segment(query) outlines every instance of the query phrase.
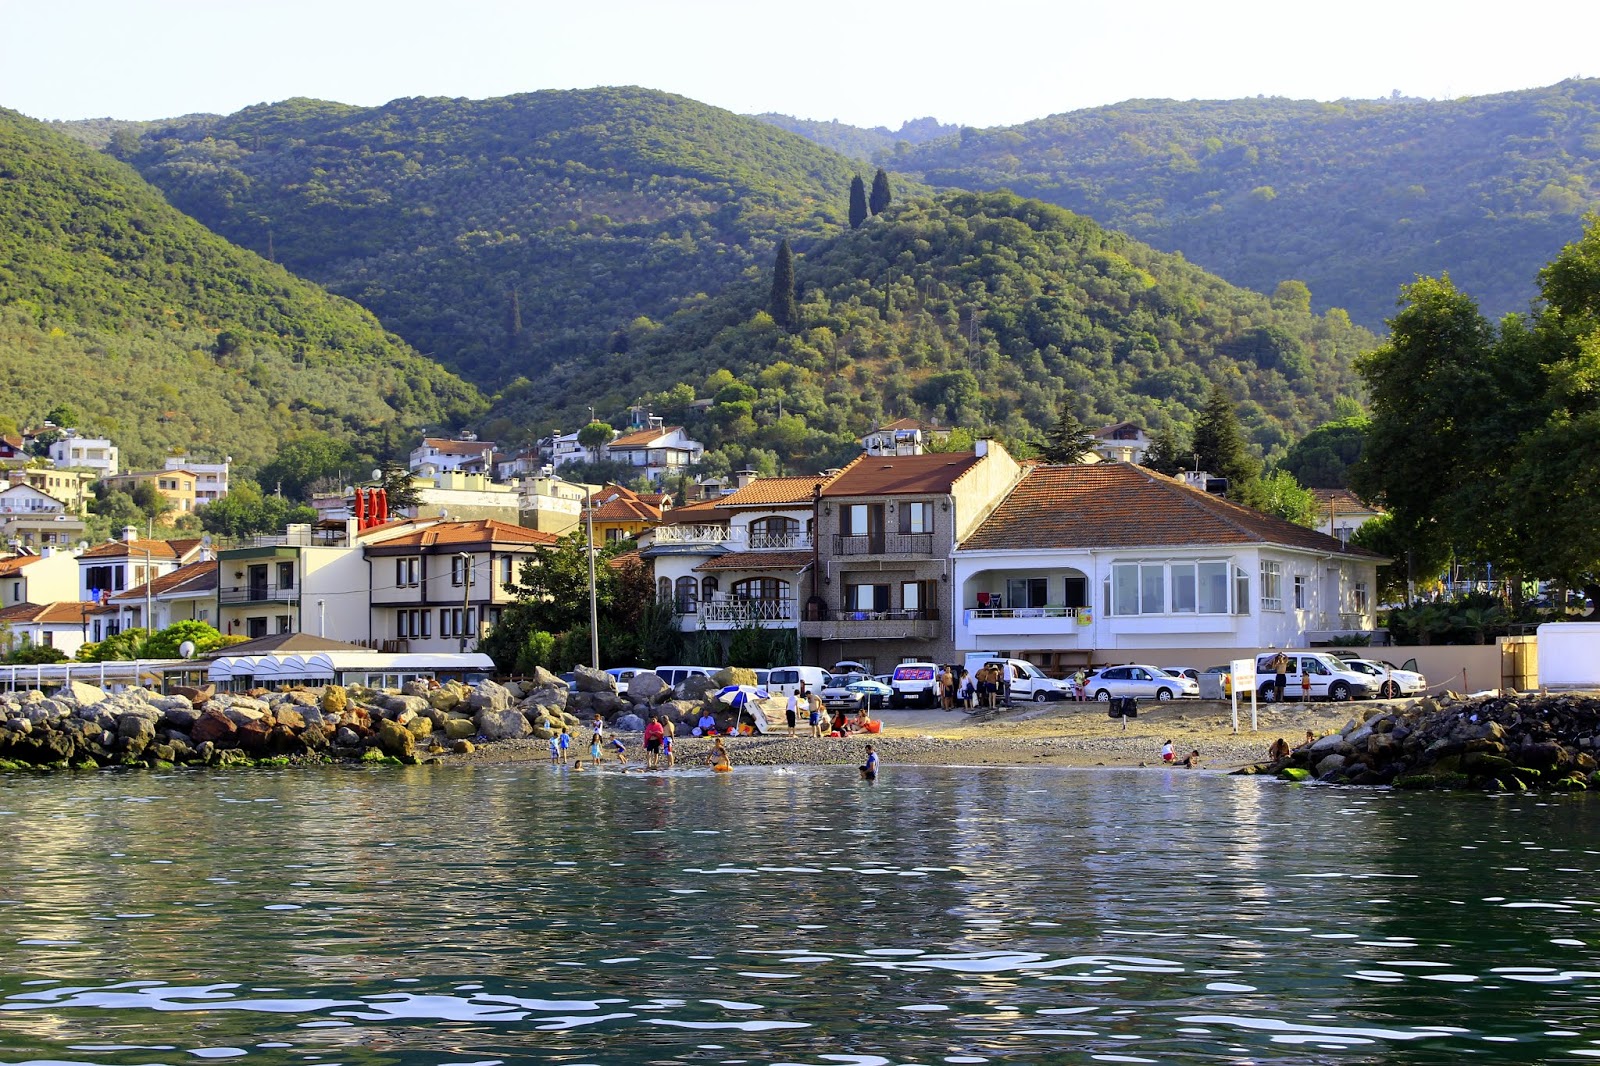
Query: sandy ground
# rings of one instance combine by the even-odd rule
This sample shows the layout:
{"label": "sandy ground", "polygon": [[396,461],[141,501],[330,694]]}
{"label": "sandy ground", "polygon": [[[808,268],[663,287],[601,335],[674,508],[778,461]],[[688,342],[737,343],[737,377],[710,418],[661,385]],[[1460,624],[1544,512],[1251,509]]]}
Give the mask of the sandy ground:
{"label": "sandy ground", "polygon": [[[1319,736],[1340,729],[1368,703],[1258,705],[1258,730],[1252,733],[1249,705],[1240,704],[1238,734],[1234,733],[1229,703],[1191,700],[1165,704],[1141,703],[1137,719],[1109,719],[1104,704],[1071,702],[1022,705],[988,718],[972,718],[958,711],[890,710],[876,712],[884,731],[876,736],[812,739],[802,727],[793,738],[782,728],[766,736],[725,738],[734,765],[819,765],[861,763],[866,742],[874,743],[885,766],[896,764],[983,766],[1139,767],[1161,765],[1160,745],[1170,738],[1179,756],[1198,748],[1204,770],[1227,771],[1265,759],[1268,748],[1277,736],[1297,746],[1308,730]],[[548,749],[545,741],[517,741],[484,745],[468,756],[444,756],[446,762],[548,761]],[[679,766],[706,766],[709,740],[679,736],[674,743]],[[630,767],[638,768],[643,762],[642,737],[623,733]],[[575,754],[587,754],[587,736],[578,738]]]}

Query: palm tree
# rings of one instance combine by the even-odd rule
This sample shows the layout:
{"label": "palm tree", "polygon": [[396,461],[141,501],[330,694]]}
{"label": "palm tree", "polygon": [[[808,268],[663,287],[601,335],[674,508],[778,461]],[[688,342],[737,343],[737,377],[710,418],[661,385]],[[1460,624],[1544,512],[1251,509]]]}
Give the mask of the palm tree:
{"label": "palm tree", "polygon": [[1487,629],[1498,628],[1505,624],[1507,616],[1503,608],[1497,605],[1485,607],[1468,607],[1453,615],[1450,620],[1453,625],[1472,632],[1474,636],[1474,643],[1481,645],[1487,643]]}

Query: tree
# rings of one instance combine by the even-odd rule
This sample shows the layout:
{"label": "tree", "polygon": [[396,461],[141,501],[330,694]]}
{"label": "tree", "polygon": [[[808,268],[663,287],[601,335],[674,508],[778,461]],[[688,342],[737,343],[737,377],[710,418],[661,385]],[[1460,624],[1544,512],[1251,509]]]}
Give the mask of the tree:
{"label": "tree", "polygon": [[224,642],[223,634],[205,622],[193,620],[176,622],[151,636],[144,649],[146,654],[153,658],[180,659],[180,648],[186,642],[192,642],[194,646],[192,657],[198,656],[222,646]]}
{"label": "tree", "polygon": [[1192,451],[1198,458],[1199,467],[1213,476],[1226,478],[1229,483],[1228,496],[1242,502],[1247,486],[1259,476],[1259,463],[1250,453],[1243,438],[1234,405],[1220,385],[1213,384],[1205,407],[1195,426]]}
{"label": "tree", "polygon": [[1247,484],[1243,500],[1247,506],[1308,528],[1314,528],[1320,520],[1321,508],[1314,493],[1300,485],[1293,475],[1282,469],[1276,469],[1269,475],[1257,479]]}
{"label": "tree", "polygon": [[788,242],[785,238],[779,244],[774,265],[769,307],[773,320],[785,330],[793,330],[800,318],[795,294],[795,276],[792,253]]}
{"label": "tree", "polygon": [[384,491],[388,511],[392,516],[415,508],[420,504],[421,499],[412,470],[394,461],[383,464],[380,470],[380,486]]}
{"label": "tree", "polygon": [[614,428],[608,424],[597,420],[589,423],[579,429],[577,436],[578,443],[588,451],[591,462],[601,460],[600,449],[609,443],[615,436]]}
{"label": "tree", "polygon": [[1325,423],[1313,430],[1290,447],[1280,466],[1294,475],[1299,483],[1308,487],[1327,488],[1348,488],[1351,467],[1360,459],[1370,421],[1363,415]]}
{"label": "tree", "polygon": [[311,433],[294,439],[281,446],[276,456],[259,469],[257,481],[292,500],[309,501],[310,485],[331,475],[339,475],[355,464],[356,456],[350,444],[323,433]]}
{"label": "tree", "polygon": [[856,175],[851,181],[849,196],[849,221],[852,229],[859,229],[868,217],[868,207],[865,186],[860,176]]}
{"label": "tree", "polygon": [[884,169],[878,168],[874,177],[870,194],[869,205],[870,213],[875,216],[883,212],[889,205],[891,201],[891,193],[888,177]]}
{"label": "tree", "polygon": [[58,403],[46,414],[45,419],[60,428],[76,428],[78,423],[78,416],[74,408],[65,403]]}
{"label": "tree", "polygon": [[1184,461],[1190,451],[1184,447],[1176,430],[1169,426],[1157,432],[1145,454],[1141,465],[1160,473],[1170,476],[1175,475],[1185,468]]}
{"label": "tree", "polygon": [[1051,464],[1068,465],[1083,463],[1094,451],[1096,439],[1077,418],[1068,404],[1062,403],[1059,408],[1057,420],[1046,435],[1046,442],[1041,450],[1044,459]]}
{"label": "tree", "polygon": [[292,506],[281,496],[264,494],[256,481],[237,476],[231,480],[229,494],[213,503],[200,507],[196,512],[203,529],[215,535],[233,539],[240,539],[259,534],[280,533],[288,523],[315,522],[317,513],[308,506]]}

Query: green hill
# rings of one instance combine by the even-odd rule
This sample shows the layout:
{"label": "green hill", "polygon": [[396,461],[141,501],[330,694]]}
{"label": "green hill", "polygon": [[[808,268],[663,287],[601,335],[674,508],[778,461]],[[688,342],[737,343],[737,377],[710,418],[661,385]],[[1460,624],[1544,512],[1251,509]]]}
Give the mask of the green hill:
{"label": "green hill", "polygon": [[370,314],[225,241],[172,207],[132,169],[30,119],[0,109],[0,383],[8,397],[7,416],[20,423],[41,417],[58,402],[71,404],[85,426],[115,434],[129,464],[149,464],[174,447],[230,454],[247,466],[271,455],[283,439],[311,429],[331,431],[376,453],[398,447],[415,428],[468,418],[483,409],[481,395],[383,330]]}
{"label": "green hill", "polygon": [[[1043,434],[1063,401],[1092,426],[1127,418],[1154,429],[1192,424],[1214,380],[1234,394],[1245,430],[1261,451],[1273,453],[1321,422],[1351,410],[1358,391],[1350,361],[1377,340],[1337,310],[1315,317],[1300,290],[1273,299],[1229,285],[1174,255],[1164,254],[1061,209],[1004,193],[950,194],[898,202],[861,228],[815,244],[798,260],[799,324],[792,333],[777,327],[769,313],[771,273],[741,281],[722,294],[632,337],[629,351],[565,365],[539,385],[507,391],[501,410],[519,422],[573,426],[586,419],[587,404],[610,416],[641,400],[674,423],[684,422],[729,465],[818,470],[856,452],[855,437],[889,418],[911,414],[1016,438]],[[715,399],[709,410],[690,404],[697,396]]]}
{"label": "green hill", "polygon": [[894,131],[882,126],[865,128],[839,122],[802,119],[778,113],[764,113],[753,116],[759,120],[797,134],[840,153],[860,160],[871,160],[883,153],[892,151],[899,142],[914,145],[957,133],[958,126],[942,123],[931,117],[910,120]]}
{"label": "green hill", "polygon": [[1571,80],[1547,88],[1447,101],[1410,100],[1325,103],[1262,98],[1219,102],[1139,100],[1045,118],[1010,128],[971,130],[921,146],[902,145],[878,157],[885,165],[937,187],[1011,190],[1059,204],[1165,249],[1175,250],[1234,283],[1269,292],[1284,278],[1308,283],[1318,307],[1343,306],[1359,321],[1375,327],[1393,313],[1400,284],[1447,270],[1493,316],[1525,308],[1536,294],[1529,278],[1567,242],[1581,235],[1581,214],[1600,205],[1600,80]]}
{"label": "green hill", "polygon": [[636,317],[660,318],[768,263],[780,235],[827,232],[843,222],[855,164],[792,133],[678,96],[633,87],[528,94],[491,100],[405,99],[370,109],[302,99],[144,130],[135,148],[118,138],[110,150],[133,163],[180,208],[219,232],[364,305],[410,343],[476,382],[496,387],[521,375],[538,380],[556,361],[603,352]]}

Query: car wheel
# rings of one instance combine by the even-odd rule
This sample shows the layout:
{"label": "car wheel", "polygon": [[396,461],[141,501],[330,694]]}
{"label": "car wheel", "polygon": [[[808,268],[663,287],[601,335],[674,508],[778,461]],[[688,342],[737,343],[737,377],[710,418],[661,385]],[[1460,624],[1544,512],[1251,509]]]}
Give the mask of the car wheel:
{"label": "car wheel", "polygon": [[1174,695],[1170,689],[1163,687],[1156,692],[1156,699],[1161,702],[1171,701]]}
{"label": "car wheel", "polygon": [[1046,701],[1047,697],[1047,693],[1042,690],[1033,694],[1033,698],[1034,702],[1042,703]]}
{"label": "car wheel", "polygon": [[1277,698],[1276,687],[1273,682],[1267,682],[1262,684],[1259,690],[1259,696],[1262,701],[1268,703],[1275,703]]}
{"label": "car wheel", "polygon": [[1111,695],[1109,691],[1103,688],[1095,692],[1095,700],[1101,702],[1109,702]]}
{"label": "car wheel", "polygon": [[1384,683],[1381,690],[1382,697],[1388,699],[1397,698],[1400,694],[1399,685],[1391,680]]}
{"label": "car wheel", "polygon": [[1337,702],[1342,702],[1349,699],[1351,691],[1349,685],[1344,682],[1340,681],[1332,684],[1329,689],[1329,700]]}

